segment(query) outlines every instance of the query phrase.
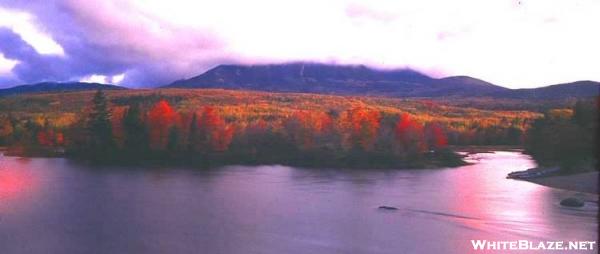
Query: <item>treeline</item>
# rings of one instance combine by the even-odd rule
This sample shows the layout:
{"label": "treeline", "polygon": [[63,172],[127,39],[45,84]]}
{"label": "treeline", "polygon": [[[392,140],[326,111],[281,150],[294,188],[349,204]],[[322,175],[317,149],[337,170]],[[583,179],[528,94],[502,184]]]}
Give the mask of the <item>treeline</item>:
{"label": "treeline", "polygon": [[531,128],[527,131],[526,150],[540,164],[544,166],[552,166],[556,165],[561,166],[562,171],[578,171],[594,169],[598,170],[598,128],[599,100],[588,100],[586,101],[579,101],[574,105],[572,109],[560,110],[550,110],[545,113],[544,117],[534,121]]}
{"label": "treeline", "polygon": [[[80,115],[73,125],[54,129],[49,122],[46,127],[38,126],[27,129],[28,137],[22,137],[14,131],[3,141],[26,151],[39,150],[51,153],[64,151],[69,156],[107,162],[158,162],[206,165],[241,163],[277,163],[313,166],[378,167],[414,167],[458,165],[462,163],[459,157],[448,149],[448,139],[446,127],[436,122],[420,123],[407,114],[397,115],[385,115],[368,107],[357,105],[341,112],[328,111],[298,110],[284,118],[267,121],[263,119],[241,122],[226,120],[219,112],[218,108],[207,106],[183,112],[176,111],[166,99],[145,106],[142,102],[135,102],[126,107],[112,107],[103,91],[97,91],[89,107]],[[11,123],[6,126],[18,126],[18,123]]]}
{"label": "treeline", "polygon": [[459,128],[448,128],[447,130],[448,140],[449,144],[461,146],[474,145],[482,145],[486,146],[493,145],[521,145],[524,143],[525,131],[528,127],[530,123],[516,119],[517,121],[502,123],[495,125],[484,125],[476,123],[472,124],[472,125]]}
{"label": "treeline", "polygon": [[[456,155],[447,150],[447,145],[522,145],[526,137],[526,131],[538,114],[534,112],[490,111],[451,107],[425,100],[411,100],[403,101],[367,98],[363,100],[308,95],[262,94],[225,91],[189,91],[169,90],[158,93],[133,92],[129,94],[111,93],[110,99],[102,92],[92,94],[39,96],[34,98],[47,100],[47,110],[26,110],[20,105],[31,98],[13,98],[2,102],[7,108],[13,103],[18,105],[0,114],[0,146],[8,146],[9,153],[28,156],[69,156],[103,161],[128,162],[152,161],[203,164],[243,163],[276,163],[333,166],[388,167],[393,166],[420,167],[430,163],[443,165],[460,163]],[[196,93],[188,96],[185,92]]]}
{"label": "treeline", "polygon": [[33,118],[21,121],[9,114],[7,117],[0,117],[0,146],[9,146],[9,153],[20,155],[37,156],[52,156],[64,153],[65,140],[65,136],[62,128],[52,124],[48,119],[37,118]]}

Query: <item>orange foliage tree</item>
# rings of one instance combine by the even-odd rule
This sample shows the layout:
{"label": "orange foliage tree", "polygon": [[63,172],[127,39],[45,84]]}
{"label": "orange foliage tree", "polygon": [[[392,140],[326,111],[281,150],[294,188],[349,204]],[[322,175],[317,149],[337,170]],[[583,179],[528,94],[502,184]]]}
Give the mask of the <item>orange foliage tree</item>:
{"label": "orange foliage tree", "polygon": [[223,152],[227,150],[233,138],[235,131],[234,127],[224,121],[213,107],[205,106],[202,111],[199,118],[196,117],[196,113],[192,118],[189,133],[189,147],[194,151],[206,151]]}
{"label": "orange foliage tree", "polygon": [[8,117],[0,117],[0,143],[7,140],[11,136],[13,135],[14,130],[13,125]]}
{"label": "orange foliage tree", "polygon": [[378,111],[370,110],[363,107],[354,107],[342,113],[339,119],[338,124],[342,137],[342,144],[347,149],[351,148],[357,145],[367,152],[373,148],[380,126],[380,115]]}
{"label": "orange foliage tree", "polygon": [[123,147],[123,144],[125,137],[123,122],[123,119],[125,115],[127,107],[113,107],[111,111],[111,115],[110,119],[113,137],[118,147]]}
{"label": "orange foliage tree", "polygon": [[330,116],[324,112],[304,110],[298,110],[285,123],[288,134],[294,143],[302,149],[310,149],[315,147],[315,144],[320,137],[328,133],[332,130],[332,124],[333,122]]}

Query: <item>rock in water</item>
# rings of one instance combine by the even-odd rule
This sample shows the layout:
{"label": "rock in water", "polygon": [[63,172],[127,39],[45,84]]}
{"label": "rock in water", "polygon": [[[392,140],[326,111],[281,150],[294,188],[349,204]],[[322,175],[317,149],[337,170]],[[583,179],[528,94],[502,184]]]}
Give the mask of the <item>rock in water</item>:
{"label": "rock in water", "polygon": [[398,210],[398,208],[390,206],[379,206],[378,209],[387,210]]}
{"label": "rock in water", "polygon": [[568,207],[582,207],[584,206],[584,202],[582,200],[572,197],[564,199],[560,202],[560,205]]}

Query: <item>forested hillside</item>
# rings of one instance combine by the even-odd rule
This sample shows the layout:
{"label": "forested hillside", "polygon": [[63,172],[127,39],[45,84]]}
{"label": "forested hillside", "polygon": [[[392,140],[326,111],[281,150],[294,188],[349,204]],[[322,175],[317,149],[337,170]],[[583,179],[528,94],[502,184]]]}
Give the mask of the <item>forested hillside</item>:
{"label": "forested hillside", "polygon": [[97,157],[101,153],[109,159],[129,160],[156,159],[171,161],[191,160],[195,163],[219,162],[224,163],[274,163],[382,166],[404,166],[421,167],[427,164],[458,164],[457,157],[446,149],[448,145],[522,144],[523,134],[533,120],[542,114],[528,111],[483,110],[451,106],[429,100],[370,97],[350,97],[304,94],[278,94],[261,92],[214,90],[164,89],[150,90],[107,91],[96,94],[92,91],[54,94],[40,94],[0,98],[0,142],[11,147],[11,152],[25,154],[53,154],[66,149],[67,154],[83,157]]}

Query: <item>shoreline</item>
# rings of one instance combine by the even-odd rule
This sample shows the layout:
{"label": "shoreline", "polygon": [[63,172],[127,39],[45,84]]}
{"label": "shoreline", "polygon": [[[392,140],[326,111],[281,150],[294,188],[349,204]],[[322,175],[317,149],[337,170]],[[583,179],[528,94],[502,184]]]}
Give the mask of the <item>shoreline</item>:
{"label": "shoreline", "polygon": [[585,193],[599,195],[599,174],[600,172],[596,171],[588,172],[567,175],[561,175],[547,176],[538,178],[526,179],[518,179],[525,181],[544,186],[554,188],[565,190]]}
{"label": "shoreline", "polygon": [[[597,195],[600,195],[600,172],[596,171],[590,171],[581,173],[566,175],[554,175],[532,178],[520,178],[514,180],[520,180],[552,188]],[[518,146],[452,146],[450,149],[456,153],[465,153],[469,154],[478,153],[488,153],[496,151],[522,151],[522,148]],[[469,164],[461,159],[466,155],[461,156],[460,165],[444,165],[438,161],[430,161],[414,168],[415,165],[402,165],[405,167],[400,167],[388,165],[384,166],[380,165],[373,167],[363,167],[367,169],[425,169],[449,167],[454,167]],[[44,156],[12,154],[8,153],[10,149],[6,147],[0,147],[0,154],[9,157],[32,158],[40,157],[45,158],[69,158],[63,154],[62,156]],[[227,163],[217,163],[210,165],[202,165],[203,168],[208,168],[231,165],[259,165],[263,164],[254,161],[249,163],[247,162],[229,164]],[[318,167],[312,163],[283,163],[272,162],[264,164],[272,164],[305,167]],[[149,165],[145,163],[133,162],[125,163],[121,162],[114,163],[99,163],[99,165],[115,165],[119,166],[134,165]],[[354,165],[354,167],[349,165],[328,164],[323,166],[327,168],[344,168],[361,169],[361,166]],[[160,166],[172,165],[172,163],[159,160],[149,164]],[[174,163],[178,166],[187,165],[186,163]],[[75,158],[70,158],[71,159],[86,161]],[[190,165],[198,167],[198,165]]]}
{"label": "shoreline", "polygon": [[492,153],[496,151],[513,151],[520,152],[524,150],[523,146],[515,145],[467,145],[463,146],[459,145],[453,145],[448,147],[455,152],[463,152],[468,154],[481,153]]}
{"label": "shoreline", "polygon": [[424,157],[424,160],[418,161],[385,160],[375,163],[372,158],[363,158],[355,161],[351,155],[343,158],[333,158],[329,160],[325,160],[322,158],[304,158],[300,157],[282,158],[266,158],[262,157],[258,159],[245,157],[232,159],[225,156],[215,156],[208,160],[203,160],[199,161],[188,158],[161,158],[143,159],[139,158],[131,160],[122,157],[118,157],[107,160],[97,160],[90,158],[74,156],[70,156],[65,153],[25,153],[11,152],[10,148],[6,150],[0,150],[0,155],[7,157],[24,158],[62,158],[90,164],[106,166],[155,166],[159,167],[170,166],[182,166],[203,169],[207,169],[235,165],[251,166],[262,165],[281,165],[293,167],[316,168],[357,169],[362,169],[366,170],[375,169],[406,170],[410,170],[458,167],[469,164],[463,160],[463,156],[450,150],[450,158],[446,158],[445,152],[435,156]]}

